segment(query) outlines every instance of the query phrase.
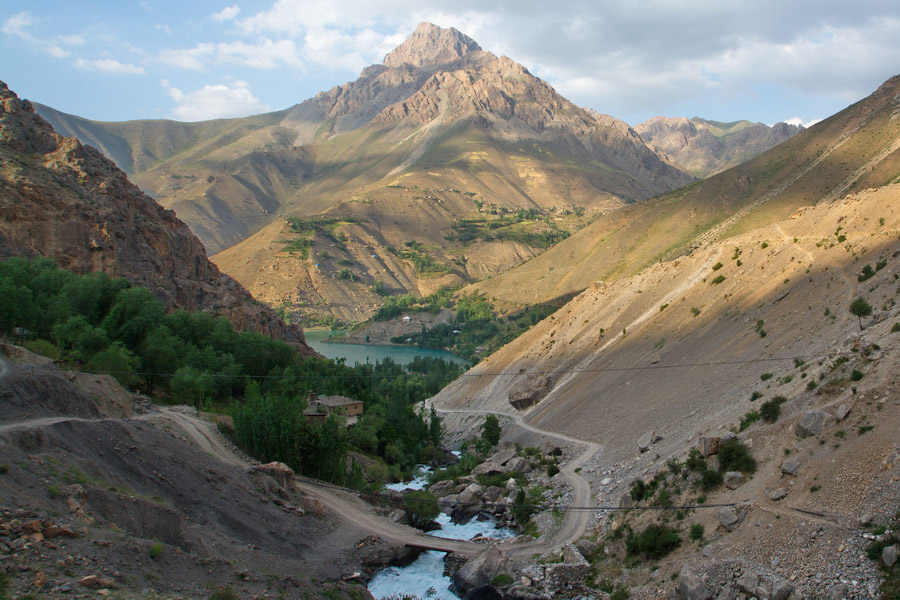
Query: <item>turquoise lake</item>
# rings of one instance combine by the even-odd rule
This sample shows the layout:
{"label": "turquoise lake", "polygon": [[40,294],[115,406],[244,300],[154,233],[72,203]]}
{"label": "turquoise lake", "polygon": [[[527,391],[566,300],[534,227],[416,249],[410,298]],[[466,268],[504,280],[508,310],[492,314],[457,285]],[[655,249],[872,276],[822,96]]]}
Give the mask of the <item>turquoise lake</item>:
{"label": "turquoise lake", "polygon": [[323,341],[338,332],[324,330],[306,331],[304,333],[307,342],[314,350],[327,358],[333,359],[344,358],[347,365],[373,363],[389,357],[399,364],[409,364],[416,356],[436,357],[455,362],[469,367],[473,364],[464,358],[443,350],[429,349],[413,347],[363,344],[329,343]]}

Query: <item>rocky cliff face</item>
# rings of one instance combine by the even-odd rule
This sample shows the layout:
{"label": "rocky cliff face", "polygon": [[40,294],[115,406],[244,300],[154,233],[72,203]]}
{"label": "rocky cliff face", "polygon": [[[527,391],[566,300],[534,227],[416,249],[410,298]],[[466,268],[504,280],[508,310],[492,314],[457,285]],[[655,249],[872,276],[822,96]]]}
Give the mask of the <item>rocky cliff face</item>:
{"label": "rocky cliff face", "polygon": [[50,125],[35,113],[29,102],[21,100],[0,81],[0,257],[21,256],[44,256],[56,260],[61,267],[78,272],[101,271],[147,287],[168,306],[192,310],[202,310],[228,317],[238,329],[253,330],[305,346],[302,331],[281,321],[272,310],[252,298],[235,280],[219,271],[207,258],[202,244],[170,210],[165,210],[128,180],[127,176],[94,148],[55,133]]}
{"label": "rocky cliff face", "polygon": [[698,118],[688,119],[684,117],[671,118],[665,117],[654,117],[634,128],[644,141],[672,157],[674,161],[696,176],[701,177],[712,175],[750,159],[792,137],[804,129],[800,126],[778,123],[772,126],[744,121],[721,123]]}

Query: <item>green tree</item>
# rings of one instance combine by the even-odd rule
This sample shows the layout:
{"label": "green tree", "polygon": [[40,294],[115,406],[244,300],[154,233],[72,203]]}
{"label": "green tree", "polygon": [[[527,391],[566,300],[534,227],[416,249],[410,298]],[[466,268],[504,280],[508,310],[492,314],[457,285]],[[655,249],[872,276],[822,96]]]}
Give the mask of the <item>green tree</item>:
{"label": "green tree", "polygon": [[485,420],[482,426],[480,436],[476,444],[476,449],[483,454],[486,455],[498,444],[502,433],[498,418],[495,415],[491,414],[486,416]]}
{"label": "green tree", "polygon": [[203,400],[210,398],[215,390],[215,378],[213,374],[207,371],[201,371],[189,365],[176,370],[170,384],[173,395],[179,402],[191,403],[199,412]]}
{"label": "green tree", "polygon": [[858,317],[860,330],[861,332],[863,328],[861,321],[862,317],[866,317],[872,315],[873,309],[871,305],[862,297],[857,297],[850,305],[849,309],[850,313]]}
{"label": "green tree", "polygon": [[437,498],[429,492],[424,490],[415,490],[404,494],[403,497],[406,511],[411,525],[419,528],[423,527],[438,516],[441,511]]}
{"label": "green tree", "polygon": [[110,345],[93,356],[84,367],[90,372],[111,374],[123,385],[132,385],[136,379],[134,374],[139,363],[138,358],[122,344],[117,342]]}

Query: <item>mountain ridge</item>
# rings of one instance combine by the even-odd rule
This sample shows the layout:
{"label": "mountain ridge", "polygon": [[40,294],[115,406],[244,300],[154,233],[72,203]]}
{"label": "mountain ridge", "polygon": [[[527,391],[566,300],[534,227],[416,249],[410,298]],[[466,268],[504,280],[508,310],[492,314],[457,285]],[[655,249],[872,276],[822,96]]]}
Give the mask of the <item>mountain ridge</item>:
{"label": "mountain ridge", "polygon": [[202,245],[185,224],[134,186],[123,172],[97,150],[74,139],[61,136],[27,102],[20,99],[0,81],[0,190],[0,256],[44,256],[55,260],[61,267],[78,272],[102,271],[114,277],[125,277],[133,284],[146,286],[168,306],[190,310],[209,310],[215,314],[228,317],[237,328],[251,330],[290,341],[310,353],[299,327],[286,325],[272,310],[255,300],[235,280],[219,271],[206,257]]}

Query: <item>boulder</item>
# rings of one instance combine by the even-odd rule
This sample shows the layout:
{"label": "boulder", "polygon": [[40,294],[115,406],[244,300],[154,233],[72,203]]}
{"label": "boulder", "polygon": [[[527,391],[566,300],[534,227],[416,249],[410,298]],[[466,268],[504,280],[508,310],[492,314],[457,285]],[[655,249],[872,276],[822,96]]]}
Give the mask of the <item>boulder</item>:
{"label": "boulder", "polygon": [[507,462],[505,466],[506,471],[508,472],[525,474],[531,471],[531,466],[529,461],[523,457],[516,456]]}
{"label": "boulder", "polygon": [[478,475],[493,476],[505,472],[505,469],[499,464],[490,459],[489,459],[477,466],[472,470],[472,474],[477,476]]}
{"label": "boulder", "polygon": [[524,410],[538,403],[552,390],[554,383],[553,378],[549,376],[530,375],[513,386],[508,395],[508,400],[511,405],[518,410]]}
{"label": "boulder", "polygon": [[703,456],[707,457],[717,453],[721,445],[721,437],[700,437],[698,441],[698,448]]}
{"label": "boulder", "polygon": [[769,496],[771,500],[775,501],[779,501],[786,497],[788,493],[786,489],[782,488],[778,488],[772,492],[771,492]]}
{"label": "boulder", "polygon": [[707,458],[707,469],[715,471],[720,471],[720,461],[718,455],[712,455]]}
{"label": "boulder", "polygon": [[724,474],[724,482],[727,487],[732,490],[736,489],[745,482],[745,477],[742,472],[730,471]]}
{"label": "boulder", "polygon": [[850,591],[848,586],[844,583],[839,583],[829,587],[827,590],[827,600],[847,600],[849,597]]}
{"label": "boulder", "polygon": [[634,508],[634,501],[629,491],[625,491],[620,499],[619,506],[621,508]]}
{"label": "boulder", "polygon": [[432,485],[428,489],[428,491],[438,498],[443,497],[455,492],[457,487],[456,481],[452,480],[446,480],[440,481]]}
{"label": "boulder", "polygon": [[646,433],[639,438],[637,442],[638,448],[640,452],[646,452],[650,447],[661,439],[658,433],[652,430]]}
{"label": "boulder", "polygon": [[882,552],[882,559],[885,565],[890,568],[897,562],[898,556],[898,549],[897,545],[890,545],[892,546],[885,547]]}
{"label": "boulder", "polygon": [[578,551],[586,560],[590,560],[593,555],[596,551],[598,547],[597,544],[586,539],[581,539],[576,542],[575,546]]}
{"label": "boulder", "polygon": [[734,531],[739,525],[742,519],[740,515],[730,507],[722,507],[716,514],[717,517],[721,525],[729,532]]}
{"label": "boulder", "polygon": [[511,459],[516,456],[516,450],[513,448],[507,448],[497,452],[487,459],[493,462],[498,465],[502,466],[506,464]]}
{"label": "boulder", "polygon": [[800,458],[796,456],[793,456],[788,458],[782,463],[781,468],[782,473],[793,476],[799,471],[801,464]]}
{"label": "boulder", "polygon": [[837,421],[843,421],[848,415],[852,407],[848,404],[841,404],[836,410],[835,417]]}
{"label": "boulder", "polygon": [[830,414],[821,410],[816,409],[808,411],[795,426],[795,433],[798,437],[803,438],[815,436],[819,435],[828,426],[833,423],[834,417]]}
{"label": "boulder", "polygon": [[746,572],[735,581],[735,586],[743,593],[749,596],[754,596],[760,583],[760,579],[758,574],[751,572]]}
{"label": "boulder", "polygon": [[712,600],[712,596],[702,578],[687,565],[683,565],[678,577],[676,587],[679,596],[684,600]]}
{"label": "boulder", "polygon": [[468,561],[452,575],[451,590],[457,595],[464,598],[469,591],[488,584],[498,575],[502,573],[512,576],[509,560],[503,555],[497,546],[489,546]]}
{"label": "boulder", "polygon": [[483,494],[483,500],[489,502],[493,503],[499,501],[502,496],[503,496],[504,490],[496,486],[490,486],[485,488]]}
{"label": "boulder", "polygon": [[789,580],[782,578],[778,578],[773,582],[771,590],[770,600],[786,600],[794,590],[794,585]]}
{"label": "boulder", "polygon": [[490,584],[486,584],[478,587],[471,590],[465,595],[463,600],[503,600],[503,594]]}
{"label": "boulder", "polygon": [[448,515],[451,515],[453,510],[457,505],[459,501],[459,494],[451,494],[443,497],[439,505],[441,508],[442,512]]}
{"label": "boulder", "polygon": [[531,591],[526,585],[515,585],[506,590],[504,597],[504,600],[550,600],[549,596],[542,594],[538,594]]}
{"label": "boulder", "polygon": [[484,508],[482,501],[483,491],[482,487],[477,484],[471,484],[462,491],[458,496],[455,505],[451,507],[450,515],[453,522],[459,524],[466,524]]}

